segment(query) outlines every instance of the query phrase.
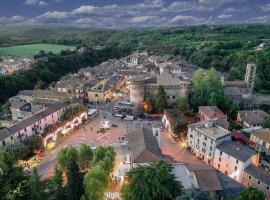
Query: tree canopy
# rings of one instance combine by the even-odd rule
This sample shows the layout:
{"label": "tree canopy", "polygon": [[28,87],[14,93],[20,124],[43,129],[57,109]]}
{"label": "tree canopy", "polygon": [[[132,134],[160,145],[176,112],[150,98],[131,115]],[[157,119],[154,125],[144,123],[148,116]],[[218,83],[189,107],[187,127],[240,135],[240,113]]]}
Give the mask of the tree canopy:
{"label": "tree canopy", "polygon": [[264,200],[265,198],[265,196],[263,192],[259,191],[256,188],[248,187],[244,189],[240,195],[240,196],[235,198],[234,200]]}
{"label": "tree canopy", "polygon": [[128,172],[127,177],[128,175],[128,180],[121,190],[121,195],[123,199],[130,200],[136,200],[140,199],[149,200],[155,200],[157,199],[162,200],[173,199],[181,195],[182,191],[182,187],[181,183],[177,181],[175,176],[172,172],[172,166],[165,163],[166,162],[160,161],[162,162],[153,163],[148,166],[141,166],[134,168]]}

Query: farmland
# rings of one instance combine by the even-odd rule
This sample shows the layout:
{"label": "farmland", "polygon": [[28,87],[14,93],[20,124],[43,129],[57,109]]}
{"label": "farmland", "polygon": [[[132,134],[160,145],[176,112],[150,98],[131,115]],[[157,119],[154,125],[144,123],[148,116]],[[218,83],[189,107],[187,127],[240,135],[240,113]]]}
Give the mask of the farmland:
{"label": "farmland", "polygon": [[45,52],[51,52],[55,54],[59,53],[62,50],[66,50],[68,49],[72,51],[73,49],[74,51],[76,47],[74,46],[63,45],[51,44],[41,44],[41,43],[39,44],[20,45],[19,46],[5,47],[0,48],[0,55],[13,56],[30,56],[35,55],[39,53],[39,51],[43,50]]}

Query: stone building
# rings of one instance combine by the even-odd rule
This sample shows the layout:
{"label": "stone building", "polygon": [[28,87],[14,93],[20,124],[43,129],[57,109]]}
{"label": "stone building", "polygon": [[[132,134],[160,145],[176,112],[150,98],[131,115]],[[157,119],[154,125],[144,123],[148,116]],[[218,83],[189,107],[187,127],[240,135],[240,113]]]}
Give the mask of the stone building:
{"label": "stone building", "polygon": [[155,77],[151,77],[137,76],[132,79],[129,84],[130,94],[130,101],[135,104],[138,109],[143,103],[146,99],[149,99],[154,98],[158,90],[158,86],[163,86],[166,93],[166,96],[168,104],[173,104],[176,100],[178,98],[187,98],[189,89],[191,84],[191,81],[187,80],[182,80],[178,77],[174,76],[171,74],[164,72],[161,74],[157,74],[157,76]]}

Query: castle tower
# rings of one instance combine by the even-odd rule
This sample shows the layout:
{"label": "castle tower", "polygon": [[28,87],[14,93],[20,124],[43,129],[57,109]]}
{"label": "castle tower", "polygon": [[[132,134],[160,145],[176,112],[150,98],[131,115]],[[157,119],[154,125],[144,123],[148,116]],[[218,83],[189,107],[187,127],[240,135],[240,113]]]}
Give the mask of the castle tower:
{"label": "castle tower", "polygon": [[252,63],[251,64],[247,64],[245,77],[245,81],[247,84],[247,86],[249,94],[251,94],[253,90],[255,84],[256,68],[256,64]]}
{"label": "castle tower", "polygon": [[137,110],[141,108],[144,101],[144,97],[145,91],[144,89],[145,85],[144,77],[140,76],[136,76],[138,77],[134,77],[130,82],[130,86],[129,84],[130,90],[130,102],[134,104]]}

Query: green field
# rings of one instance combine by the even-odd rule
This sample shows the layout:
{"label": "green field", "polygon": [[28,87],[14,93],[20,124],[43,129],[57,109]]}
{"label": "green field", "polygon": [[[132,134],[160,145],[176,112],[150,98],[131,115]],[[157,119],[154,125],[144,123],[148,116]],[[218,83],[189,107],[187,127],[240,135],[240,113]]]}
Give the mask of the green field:
{"label": "green field", "polygon": [[68,49],[72,51],[73,49],[74,51],[76,47],[74,46],[61,45],[53,44],[31,44],[29,45],[24,45],[9,47],[4,47],[0,48],[0,55],[13,56],[32,56],[38,54],[40,50],[42,50],[46,52],[51,52],[55,54],[59,53],[62,50],[66,50]]}

